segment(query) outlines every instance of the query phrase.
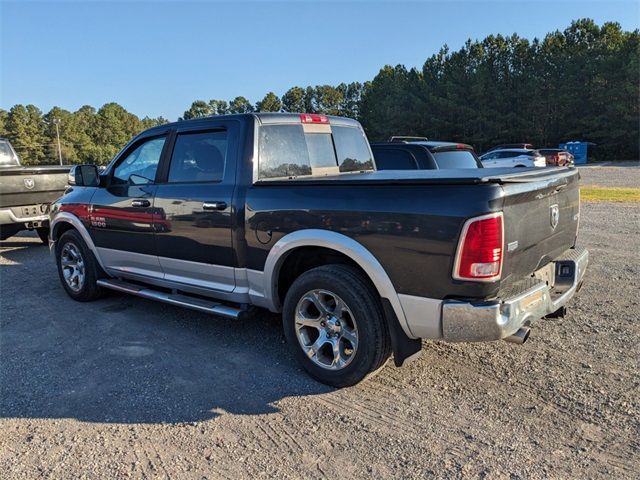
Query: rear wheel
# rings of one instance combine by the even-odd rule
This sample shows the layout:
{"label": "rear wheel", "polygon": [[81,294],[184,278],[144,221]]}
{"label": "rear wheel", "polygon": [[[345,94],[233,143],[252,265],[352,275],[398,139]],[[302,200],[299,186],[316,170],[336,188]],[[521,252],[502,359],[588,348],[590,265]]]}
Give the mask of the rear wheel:
{"label": "rear wheel", "polygon": [[67,230],[56,243],[56,258],[59,276],[62,284],[68,295],[76,301],[91,301],[100,297],[103,292],[97,284],[98,275],[101,270],[93,254],[87,246],[79,233],[75,230]]}
{"label": "rear wheel", "polygon": [[310,270],[298,277],[287,293],[283,311],[283,323],[285,335],[298,360],[310,375],[321,382],[336,387],[342,387],[356,384],[372,372],[382,367],[391,354],[390,339],[379,297],[362,273],[353,267],[344,265],[327,265]]}

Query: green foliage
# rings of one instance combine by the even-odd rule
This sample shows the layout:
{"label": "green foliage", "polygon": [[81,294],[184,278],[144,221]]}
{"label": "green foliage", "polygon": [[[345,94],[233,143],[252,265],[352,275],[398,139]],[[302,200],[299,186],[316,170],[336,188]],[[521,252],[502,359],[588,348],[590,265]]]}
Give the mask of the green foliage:
{"label": "green foliage", "polygon": [[229,105],[229,113],[235,114],[244,113],[251,113],[254,109],[252,105],[246,98],[242,96],[238,96],[231,101]]}
{"label": "green foliage", "polygon": [[41,164],[46,157],[45,148],[47,141],[45,134],[45,125],[42,113],[38,108],[33,105],[14,105],[8,113],[6,123],[7,136],[11,141],[14,147],[25,163],[36,164]]}
{"label": "green foliage", "polygon": [[[541,40],[530,41],[516,36],[491,35],[482,40],[468,41],[456,52],[445,46],[436,54],[427,59],[421,69],[386,65],[371,82],[291,87],[280,99],[271,91],[254,106],[245,97],[239,96],[231,100],[195,100],[183,115],[184,120],[211,115],[277,111],[319,113],[360,119],[371,140],[381,140],[393,135],[416,135],[471,144],[480,152],[496,144],[526,141],[539,147],[556,145],[567,140],[585,140],[599,144],[594,153],[598,159],[640,159],[640,31],[626,32],[616,23],[595,24],[591,19],[574,21],[566,30],[549,33]],[[136,134],[145,129],[168,122],[164,117],[140,119],[116,103],[107,103],[98,110],[86,105],[74,113],[55,107],[44,115],[33,105],[15,105],[8,111],[0,109],[0,136],[9,138],[25,164],[58,163],[56,121],[59,129],[62,155],[64,163],[106,163]]]}
{"label": "green foliage", "polygon": [[261,112],[278,112],[282,110],[282,101],[272,92],[268,92],[263,99],[256,104],[256,111]]}
{"label": "green foliage", "polygon": [[84,106],[73,113],[55,106],[45,114],[32,105],[16,105],[8,112],[0,109],[0,136],[8,138],[20,156],[22,163],[26,165],[55,164],[59,163],[56,123],[60,134],[60,148],[64,164],[90,163],[105,164],[135,135],[144,129],[168,122],[162,117],[155,119],[147,117],[141,120],[116,103],[108,103],[96,111],[92,106]]}
{"label": "green foliage", "polygon": [[618,23],[605,23],[601,28],[590,19],[574,21],[564,32],[551,32],[542,41],[522,39],[515,34],[509,37],[491,35],[481,41],[467,41],[459,51],[451,52],[446,46],[426,61],[421,72],[407,69],[403,66],[385,66],[367,87],[360,103],[360,119],[372,140],[381,140],[393,135],[419,135],[434,139],[452,140],[472,144],[480,152],[496,144],[526,141],[539,147],[555,146],[564,141],[579,140],[595,142],[598,146],[592,153],[599,159],[636,159],[640,157],[640,114],[638,101],[640,94],[640,35],[638,31],[624,32]]}
{"label": "green foliage", "polygon": [[285,112],[293,112],[302,113],[306,112],[305,107],[305,90],[300,87],[296,86],[289,89],[282,97],[282,107]]}
{"label": "green foliage", "polygon": [[208,103],[202,100],[195,100],[191,105],[190,109],[184,112],[182,119],[187,120],[212,115],[212,107],[211,103],[213,100]]}

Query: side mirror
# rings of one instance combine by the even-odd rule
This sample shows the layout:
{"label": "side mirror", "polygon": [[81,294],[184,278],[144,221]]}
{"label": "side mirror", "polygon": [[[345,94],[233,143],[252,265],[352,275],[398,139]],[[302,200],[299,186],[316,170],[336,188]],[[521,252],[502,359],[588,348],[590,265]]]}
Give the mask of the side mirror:
{"label": "side mirror", "polygon": [[78,165],[71,167],[68,176],[68,184],[72,186],[99,186],[100,181],[98,167],[94,165]]}

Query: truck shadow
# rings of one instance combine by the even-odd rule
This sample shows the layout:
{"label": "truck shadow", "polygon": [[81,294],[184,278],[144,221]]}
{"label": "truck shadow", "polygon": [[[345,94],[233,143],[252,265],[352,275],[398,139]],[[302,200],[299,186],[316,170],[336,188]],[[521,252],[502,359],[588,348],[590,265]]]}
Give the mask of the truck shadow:
{"label": "truck shadow", "polygon": [[279,411],[276,402],[287,397],[326,393],[332,389],[310,379],[298,366],[284,341],[279,317],[261,311],[245,322],[233,321],[132,297],[114,294],[92,303],[77,303],[68,298],[59,283],[54,265],[45,248],[9,251],[22,265],[2,265],[2,312],[0,319],[0,418],[70,418],[90,422],[141,423],[177,423],[203,421],[228,412],[243,415],[263,414]]}
{"label": "truck shadow", "polygon": [[14,249],[31,248],[35,248],[39,249],[47,246],[38,239],[34,237],[28,236],[15,236],[9,238],[5,240],[0,240],[0,254],[4,254],[5,250],[3,249]]}

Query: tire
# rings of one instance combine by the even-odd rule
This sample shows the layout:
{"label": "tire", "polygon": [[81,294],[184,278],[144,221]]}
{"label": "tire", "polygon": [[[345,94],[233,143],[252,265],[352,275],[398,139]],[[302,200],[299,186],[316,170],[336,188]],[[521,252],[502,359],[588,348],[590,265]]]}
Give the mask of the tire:
{"label": "tire", "polygon": [[[87,302],[99,298],[103,292],[97,284],[97,279],[102,276],[102,271],[93,254],[87,246],[79,233],[75,230],[68,230],[57,240],[55,250],[58,273],[63,287],[69,296],[76,301]],[[63,260],[68,263],[75,266],[63,266]],[[78,273],[77,280],[73,280],[74,273]]]}
{"label": "tire", "polygon": [[41,241],[48,246],[49,228],[46,227],[36,228],[36,232]]}
{"label": "tire", "polygon": [[[338,264],[318,267],[304,273],[295,280],[286,295],[283,311],[283,326],[286,339],[298,361],[311,376],[322,383],[335,387],[342,387],[354,385],[383,366],[391,354],[390,338],[379,296],[364,275],[354,267]],[[336,306],[341,305],[339,314]]]}
{"label": "tire", "polygon": [[6,225],[0,226],[0,240],[3,241],[13,236],[19,232],[23,227],[20,225],[12,224],[8,224],[10,225]]}

